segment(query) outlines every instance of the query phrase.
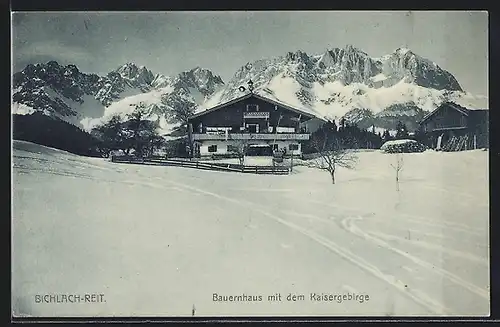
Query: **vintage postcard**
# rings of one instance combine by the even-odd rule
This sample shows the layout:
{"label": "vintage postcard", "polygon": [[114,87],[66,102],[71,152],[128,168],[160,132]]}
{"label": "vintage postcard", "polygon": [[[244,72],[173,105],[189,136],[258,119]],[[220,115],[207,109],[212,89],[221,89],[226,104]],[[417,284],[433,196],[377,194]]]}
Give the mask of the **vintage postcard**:
{"label": "vintage postcard", "polygon": [[229,11],[157,12],[12,12],[12,22],[12,316],[17,317],[280,317],[392,316],[485,317],[490,316],[488,68],[488,12],[406,11],[391,12],[343,11]]}

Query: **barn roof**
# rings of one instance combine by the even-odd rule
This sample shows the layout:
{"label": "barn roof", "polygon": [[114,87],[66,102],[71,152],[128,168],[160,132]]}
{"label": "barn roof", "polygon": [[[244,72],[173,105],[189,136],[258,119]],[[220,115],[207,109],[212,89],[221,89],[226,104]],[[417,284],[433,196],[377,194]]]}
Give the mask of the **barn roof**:
{"label": "barn roof", "polygon": [[469,118],[472,122],[477,124],[477,123],[481,124],[482,123],[486,123],[488,122],[489,110],[485,109],[480,109],[482,110],[469,110]]}
{"label": "barn roof", "polygon": [[282,102],[271,99],[255,93],[248,93],[248,94],[241,96],[231,100],[224,103],[219,104],[213,107],[197,113],[193,114],[189,119],[191,119],[202,116],[209,113],[230,105],[244,100],[253,97],[261,100],[284,108],[310,118],[317,118],[323,120],[326,118],[321,117],[316,113],[312,112],[310,110],[303,108],[296,108]]}
{"label": "barn roof", "polygon": [[450,101],[446,102],[444,102],[434,110],[431,112],[427,114],[421,119],[420,124],[426,121],[436,113],[444,107],[446,106],[450,108],[454,109],[461,113],[462,115],[469,116],[470,111],[476,111],[474,110],[470,110],[455,103]]}

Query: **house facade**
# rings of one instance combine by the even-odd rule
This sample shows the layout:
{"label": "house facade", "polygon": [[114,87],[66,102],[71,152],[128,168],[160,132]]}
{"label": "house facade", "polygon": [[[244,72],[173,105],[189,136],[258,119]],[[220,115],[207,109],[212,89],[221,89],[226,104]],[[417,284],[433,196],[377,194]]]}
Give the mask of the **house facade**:
{"label": "house facade", "polygon": [[444,102],[437,108],[422,118],[419,124],[419,133],[425,136],[425,140],[428,146],[435,149],[443,149],[453,141],[462,142],[456,144],[455,149],[464,150],[482,148],[488,147],[488,110],[474,109],[469,109],[452,102]]}
{"label": "house facade", "polygon": [[244,147],[246,155],[271,155],[275,152],[280,152],[286,155],[301,156],[302,142],[309,140],[311,133],[318,129],[325,121],[305,109],[295,108],[290,106],[253,93],[249,93],[241,97],[195,114],[190,117],[188,121],[189,136],[193,149],[193,156],[200,157],[218,155],[229,155],[237,152],[239,148]]}

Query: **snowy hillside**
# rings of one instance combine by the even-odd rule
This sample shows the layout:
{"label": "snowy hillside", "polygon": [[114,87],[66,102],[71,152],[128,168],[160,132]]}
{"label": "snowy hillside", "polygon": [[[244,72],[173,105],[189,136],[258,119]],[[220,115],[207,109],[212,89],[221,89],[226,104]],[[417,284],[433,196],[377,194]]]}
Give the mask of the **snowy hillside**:
{"label": "snowy hillside", "polygon": [[[292,176],[272,176],[206,171],[173,167],[116,164],[103,159],[82,157],[31,143],[13,141],[12,308],[15,316],[191,316],[195,311],[195,316],[376,316],[486,316],[490,313],[488,151],[470,151],[443,153],[431,151],[404,155],[404,169],[400,177],[400,192],[395,191],[393,164],[396,156],[376,151],[361,151],[355,170],[338,168],[336,185],[332,185],[328,173],[311,168],[295,167]],[[79,304],[35,303],[34,295],[47,294],[102,294],[103,302]],[[261,301],[213,301],[231,296],[262,297]],[[316,301],[311,293],[337,296],[335,301]],[[286,299],[289,294],[304,295],[304,299],[294,302]],[[268,295],[282,294],[281,301],[270,301]],[[470,167],[479,168],[470,175]]]}
{"label": "snowy hillside", "polygon": [[102,117],[95,119],[85,119],[80,121],[86,130],[90,130],[95,125],[107,121],[112,115],[119,115],[123,117],[127,114],[131,113],[137,107],[146,107],[149,119],[159,120],[162,134],[168,134],[181,124],[173,118],[173,113],[177,108],[188,107],[192,107],[193,111],[200,104],[206,101],[208,97],[218,90],[223,83],[220,77],[214,75],[208,70],[197,67],[187,72],[183,72],[174,78],[161,77],[157,76],[153,78],[153,84],[156,86],[150,91],[127,97],[113,103],[106,108]]}

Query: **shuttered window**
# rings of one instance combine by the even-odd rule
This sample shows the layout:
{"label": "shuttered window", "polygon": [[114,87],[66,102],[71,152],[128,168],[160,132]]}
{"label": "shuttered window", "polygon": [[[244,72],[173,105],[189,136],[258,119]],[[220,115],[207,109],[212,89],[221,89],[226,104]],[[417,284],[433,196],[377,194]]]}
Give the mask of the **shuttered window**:
{"label": "shuttered window", "polygon": [[248,104],[246,108],[247,113],[248,112],[251,111],[249,112],[255,111],[259,111],[259,106],[256,104]]}

